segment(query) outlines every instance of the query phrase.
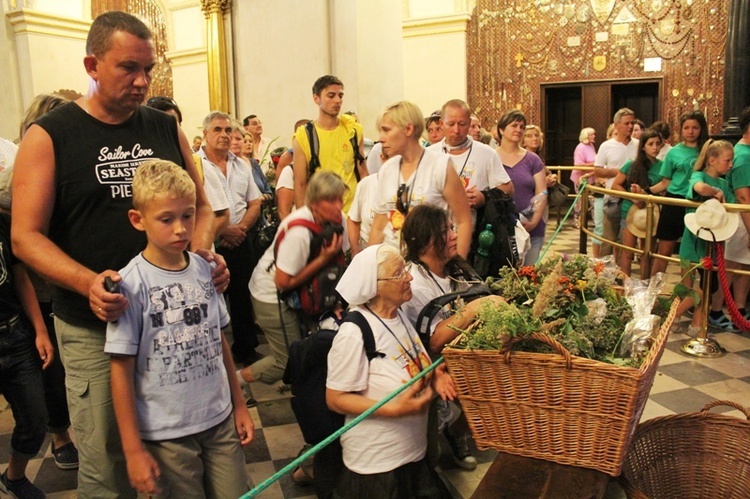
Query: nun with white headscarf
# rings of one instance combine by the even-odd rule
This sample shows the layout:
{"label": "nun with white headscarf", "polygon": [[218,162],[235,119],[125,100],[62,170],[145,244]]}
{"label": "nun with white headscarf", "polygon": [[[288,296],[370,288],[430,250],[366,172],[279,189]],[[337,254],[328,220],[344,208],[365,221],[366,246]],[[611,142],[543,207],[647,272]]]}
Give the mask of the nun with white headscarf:
{"label": "nun with white headscarf", "polygon": [[[411,277],[399,252],[389,245],[379,244],[367,248],[355,256],[336,289],[348,303],[365,317],[372,330],[377,351],[385,355],[368,361],[364,348],[362,333],[356,324],[346,321],[338,331],[328,356],[328,369],[326,399],[330,410],[346,415],[347,423],[415,376],[431,363],[427,352],[400,306],[411,299]],[[456,394],[453,384],[442,364],[427,383],[417,382],[341,437],[345,471],[333,497],[350,498],[372,497],[385,498],[418,497],[445,497],[446,490],[426,461],[428,407],[435,393],[452,401]]]}

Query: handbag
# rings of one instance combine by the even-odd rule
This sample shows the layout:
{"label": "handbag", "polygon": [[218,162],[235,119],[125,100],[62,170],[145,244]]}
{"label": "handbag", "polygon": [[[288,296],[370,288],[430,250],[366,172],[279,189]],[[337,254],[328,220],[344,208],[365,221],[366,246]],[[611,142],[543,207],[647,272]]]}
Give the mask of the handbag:
{"label": "handbag", "polygon": [[556,208],[562,206],[565,202],[570,191],[569,187],[559,182],[555,183],[555,184],[548,188],[548,204],[550,208]]}

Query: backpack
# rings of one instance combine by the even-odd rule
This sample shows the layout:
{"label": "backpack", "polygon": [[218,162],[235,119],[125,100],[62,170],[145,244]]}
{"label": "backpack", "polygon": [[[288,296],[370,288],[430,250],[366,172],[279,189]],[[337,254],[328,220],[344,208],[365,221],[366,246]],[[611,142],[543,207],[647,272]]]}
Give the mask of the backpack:
{"label": "backpack", "polygon": [[[311,158],[308,167],[308,176],[312,176],[321,165],[318,155],[320,145],[316,130],[312,121],[309,121],[305,126],[311,153]],[[351,145],[354,152],[354,172],[357,183],[361,180],[358,166],[366,160],[361,154],[359,150],[358,135],[355,128],[354,134],[350,140]]]}
{"label": "backpack", "polygon": [[[306,443],[315,445],[343,426],[345,416],[334,412],[327,407],[325,396],[327,371],[327,357],[337,330],[319,330],[301,340],[293,342],[289,347],[289,356],[283,377],[283,382],[291,386],[292,397],[291,404]],[[372,330],[364,315],[357,311],[350,311],[343,322],[351,322],[357,325],[362,333],[366,355],[369,361],[377,357],[384,357],[383,353],[377,352]]]}
{"label": "backpack", "polygon": [[434,298],[427,303],[418,314],[415,328],[423,345],[429,346],[431,324],[438,313],[441,310],[447,305],[453,303],[458,299],[462,299],[467,303],[472,301],[478,298],[492,294],[488,286],[480,283],[472,285],[466,289],[445,294]]}
{"label": "backpack", "polygon": [[[293,309],[301,312],[308,317],[316,317],[325,312],[334,308],[341,300],[335,289],[346,267],[345,256],[341,250],[330,262],[308,281],[297,288],[280,293],[280,297]],[[274,262],[267,268],[269,272],[275,262],[279,246],[287,231],[293,227],[302,226],[313,232],[308,263],[317,257],[324,243],[333,237],[334,232],[343,233],[343,228],[329,224],[322,226],[308,220],[296,219],[289,222],[285,229],[281,229],[274,247]]]}
{"label": "backpack", "polygon": [[[499,269],[507,265],[516,266],[520,259],[515,233],[518,219],[516,208],[512,197],[497,188],[482,191],[486,198],[485,206],[477,210],[477,221],[472,240],[472,250],[473,255],[472,264],[482,278],[497,276]],[[491,224],[495,239],[488,258],[481,257],[476,251],[478,247],[478,235],[485,228],[487,224]]]}

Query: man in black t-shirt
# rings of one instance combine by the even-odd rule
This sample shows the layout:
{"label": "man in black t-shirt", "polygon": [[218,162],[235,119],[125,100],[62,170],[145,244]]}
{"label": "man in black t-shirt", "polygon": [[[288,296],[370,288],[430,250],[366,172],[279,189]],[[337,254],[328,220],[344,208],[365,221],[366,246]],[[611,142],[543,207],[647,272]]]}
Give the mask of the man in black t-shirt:
{"label": "man in black t-shirt", "polygon": [[[128,305],[125,295],[105,290],[105,276],[117,282],[121,279],[117,272],[145,246],[143,238],[131,227],[126,214],[132,206],[130,183],[139,163],[154,158],[168,159],[184,166],[197,186],[197,221],[191,249],[208,249],[212,242],[212,212],[203,191],[187,139],[171,116],[141,105],[149,88],[156,55],[150,31],[138,18],[122,12],[108,12],[94,19],[87,41],[84,65],[90,80],[88,94],[49,113],[30,127],[23,140],[14,165],[12,247],[20,259],[53,284],[53,307],[61,353],[67,372],[68,403],[80,453],[78,494],[79,498],[136,497],[136,492],[129,483],[112,406],[108,357],[103,352],[106,321],[116,321]],[[226,285],[228,277],[222,259],[213,281],[221,292]],[[143,484],[133,483],[140,491]]]}

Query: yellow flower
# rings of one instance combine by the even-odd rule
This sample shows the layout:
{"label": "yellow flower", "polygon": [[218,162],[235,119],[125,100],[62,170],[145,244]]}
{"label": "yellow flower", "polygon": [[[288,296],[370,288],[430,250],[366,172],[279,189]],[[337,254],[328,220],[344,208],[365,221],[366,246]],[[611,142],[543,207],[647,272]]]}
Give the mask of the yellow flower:
{"label": "yellow flower", "polygon": [[576,288],[581,291],[587,290],[586,289],[588,285],[587,281],[583,280],[578,280],[576,284]]}

